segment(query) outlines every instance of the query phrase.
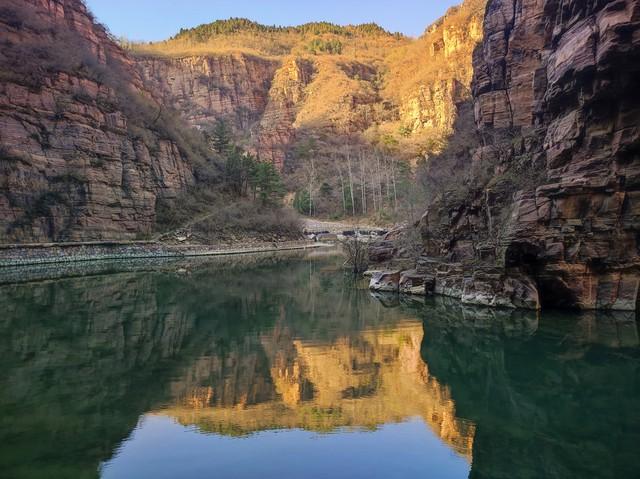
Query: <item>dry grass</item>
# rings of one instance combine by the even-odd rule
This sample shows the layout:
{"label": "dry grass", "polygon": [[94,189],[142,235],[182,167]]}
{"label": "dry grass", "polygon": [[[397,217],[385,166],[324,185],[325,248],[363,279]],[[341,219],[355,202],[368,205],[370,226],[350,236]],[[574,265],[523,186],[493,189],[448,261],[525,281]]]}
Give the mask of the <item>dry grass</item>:
{"label": "dry grass", "polygon": [[302,224],[295,212],[289,209],[277,207],[273,208],[257,208],[255,203],[248,201],[239,201],[229,204],[221,205],[205,219],[195,223],[192,227],[194,233],[209,240],[228,239],[237,236],[244,236],[248,235],[265,240],[296,240],[301,238]]}

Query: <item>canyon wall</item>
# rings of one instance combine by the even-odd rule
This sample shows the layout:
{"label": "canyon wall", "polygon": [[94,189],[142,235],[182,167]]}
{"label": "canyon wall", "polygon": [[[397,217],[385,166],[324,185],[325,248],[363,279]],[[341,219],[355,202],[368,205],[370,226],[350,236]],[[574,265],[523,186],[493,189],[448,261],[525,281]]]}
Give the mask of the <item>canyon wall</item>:
{"label": "canyon wall", "polygon": [[[295,190],[303,180],[303,161],[298,154],[299,145],[314,145],[313,154],[319,158],[319,182],[338,192],[336,169],[344,149],[356,145],[370,153],[386,139],[408,143],[397,150],[409,159],[428,151],[450,130],[457,115],[455,103],[469,97],[472,66],[471,53],[481,37],[480,21],[486,0],[468,0],[448,13],[416,41],[378,29],[351,30],[336,26],[336,34],[271,30],[266,40],[288,46],[277,53],[256,50],[254,33],[230,37],[249,43],[227,51],[216,43],[191,54],[125,52],[94,19],[81,0],[7,0],[0,13],[0,33],[2,40],[0,86],[0,242],[63,241],[140,238],[150,236],[156,225],[158,206],[168,204],[199,178],[198,167],[209,167],[211,153],[198,130],[207,130],[222,118],[233,128],[237,143],[292,175],[288,186]],[[310,51],[309,42],[343,41],[340,51]],[[202,178],[216,177],[216,173],[207,171]]]}
{"label": "canyon wall", "polygon": [[444,133],[451,133],[456,117],[456,104],[471,97],[470,89],[473,73],[472,56],[475,48],[483,38],[482,22],[486,0],[467,0],[452,8],[440,19],[428,28],[418,40],[395,58],[391,59],[386,90],[389,95],[397,99],[400,122],[405,131],[416,132],[430,129]]}
{"label": "canyon wall", "polygon": [[143,76],[154,93],[160,96],[165,104],[179,109],[185,118],[194,126],[202,126],[219,119],[225,119],[238,129],[248,129],[261,119],[264,113],[272,80],[279,65],[277,61],[250,55],[233,53],[227,54],[176,58],[142,57],[137,60]]}
{"label": "canyon wall", "polygon": [[178,124],[161,115],[160,106],[153,93],[144,89],[142,80],[132,62],[112,40],[103,27],[96,24],[80,0],[29,0],[3,2],[0,20],[0,35],[2,39],[0,87],[0,242],[56,241],[129,238],[150,234],[155,222],[156,203],[159,198],[172,198],[194,180],[190,160],[195,148],[180,132]]}
{"label": "canyon wall", "polygon": [[488,3],[484,24],[484,40],[474,55],[473,104],[480,148],[472,148],[464,168],[474,174],[452,194],[445,193],[431,205],[421,224],[426,248],[420,264],[425,273],[436,277],[436,290],[472,302],[533,307],[548,306],[635,310],[640,279],[638,231],[640,223],[640,98],[634,90],[640,79],[640,1],[632,0],[593,2],[545,0],[493,0]]}

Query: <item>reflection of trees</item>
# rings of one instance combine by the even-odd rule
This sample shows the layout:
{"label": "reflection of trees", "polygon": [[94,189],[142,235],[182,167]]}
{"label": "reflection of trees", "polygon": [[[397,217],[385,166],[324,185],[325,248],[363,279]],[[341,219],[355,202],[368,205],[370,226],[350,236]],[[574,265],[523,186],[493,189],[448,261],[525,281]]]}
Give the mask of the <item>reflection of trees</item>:
{"label": "reflection of trees", "polygon": [[[0,470],[9,477],[95,477],[99,462],[111,456],[115,447],[134,427],[140,414],[168,401],[172,397],[167,386],[174,372],[192,362],[213,345],[222,348],[248,332],[275,324],[280,303],[290,301],[261,278],[273,270],[273,266],[255,266],[239,271],[216,262],[202,269],[193,266],[191,276],[166,273],[125,273],[0,287],[0,366],[3,372],[0,378]],[[280,269],[280,276],[299,276],[300,262],[289,272]],[[224,273],[212,274],[210,268]]]}
{"label": "reflection of trees", "polygon": [[483,318],[487,311],[478,310],[474,321],[473,310],[464,310],[449,303],[438,303],[425,308],[424,338],[421,353],[435,377],[450,389],[457,406],[458,415],[476,424],[471,478],[582,478],[586,477],[615,478],[640,477],[640,465],[637,461],[637,445],[640,438],[640,361],[637,324],[633,318],[590,313],[578,316],[547,314],[538,319],[518,313],[504,313]]}

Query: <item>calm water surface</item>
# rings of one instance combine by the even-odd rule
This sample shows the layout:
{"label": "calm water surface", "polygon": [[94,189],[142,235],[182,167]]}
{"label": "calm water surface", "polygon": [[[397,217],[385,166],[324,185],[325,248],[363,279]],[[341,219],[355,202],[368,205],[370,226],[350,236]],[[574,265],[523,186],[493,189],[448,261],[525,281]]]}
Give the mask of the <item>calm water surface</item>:
{"label": "calm water surface", "polygon": [[151,271],[124,272],[0,286],[0,477],[5,478],[484,478],[640,478],[640,354],[636,316],[604,314],[543,314],[463,308],[455,300],[401,301],[394,297],[374,297],[345,280],[336,258],[317,255],[302,257],[260,257],[195,263]]}

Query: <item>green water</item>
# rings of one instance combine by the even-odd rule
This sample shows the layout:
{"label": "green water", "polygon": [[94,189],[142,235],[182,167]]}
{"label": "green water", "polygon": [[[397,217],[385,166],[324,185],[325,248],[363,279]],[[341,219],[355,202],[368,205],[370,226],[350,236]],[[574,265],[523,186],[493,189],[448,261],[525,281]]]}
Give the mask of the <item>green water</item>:
{"label": "green water", "polygon": [[0,286],[0,478],[250,478],[373,478],[640,478],[640,354],[638,328],[634,315],[531,313],[464,308],[448,300],[402,301],[393,296],[375,297],[348,281],[339,270],[340,259],[317,254],[198,262],[123,272]]}

